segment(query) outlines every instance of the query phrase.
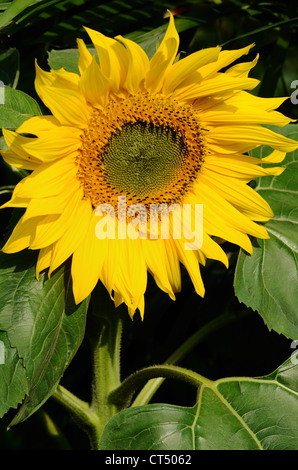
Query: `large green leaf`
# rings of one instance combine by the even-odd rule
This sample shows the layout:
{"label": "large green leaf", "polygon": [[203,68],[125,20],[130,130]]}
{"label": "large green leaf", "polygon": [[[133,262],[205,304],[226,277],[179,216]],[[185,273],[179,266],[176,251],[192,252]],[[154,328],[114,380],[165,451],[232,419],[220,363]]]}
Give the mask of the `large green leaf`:
{"label": "large green leaf", "polygon": [[[298,214],[298,150],[288,154],[282,165],[287,169],[279,176],[258,178],[256,189],[269,204],[274,212],[274,217],[265,224],[271,239],[256,241],[252,255],[247,255],[244,251],[240,252],[236,269],[234,282],[235,292],[239,300],[258,312],[263,318],[269,329],[273,329],[287,337],[294,339],[298,339],[298,313],[297,309],[298,293],[298,238],[297,234]],[[289,125],[278,132],[298,141],[298,125]],[[250,153],[254,156],[264,157],[271,151],[267,148],[263,147]]]}
{"label": "large green leaf", "polygon": [[53,393],[62,375],[77,350],[84,336],[88,299],[76,306],[73,300],[69,267],[61,267],[48,280],[46,274],[41,274],[37,282],[35,275],[35,257],[29,252],[8,255],[0,252],[0,328],[5,334],[4,345],[8,359],[0,366],[1,416],[11,407],[15,407],[25,397],[24,401],[12,424],[23,421],[42,405],[47,398]]}
{"label": "large green leaf", "polygon": [[259,378],[239,377],[226,378],[214,381],[203,378],[196,405],[190,408],[164,404],[155,404],[125,409],[113,417],[106,426],[100,444],[100,449],[105,450],[243,450],[298,450],[298,367],[289,360],[269,376]]}
{"label": "large green leaf", "polygon": [[4,104],[0,104],[0,128],[16,129],[26,120],[31,117],[36,115],[40,115],[41,111],[36,101],[24,92],[5,86],[4,89]]}

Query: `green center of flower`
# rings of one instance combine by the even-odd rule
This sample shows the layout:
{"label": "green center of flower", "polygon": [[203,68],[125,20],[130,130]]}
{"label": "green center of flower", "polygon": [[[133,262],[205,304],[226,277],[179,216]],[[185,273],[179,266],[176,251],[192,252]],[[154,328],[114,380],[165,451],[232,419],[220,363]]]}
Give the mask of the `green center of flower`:
{"label": "green center of flower", "polygon": [[187,156],[187,148],[180,134],[172,129],[141,122],[128,123],[110,137],[109,141],[104,150],[102,157],[102,167],[106,180],[115,190],[125,194],[131,194],[138,198],[142,198],[153,195],[176,181],[184,165],[185,160]]}

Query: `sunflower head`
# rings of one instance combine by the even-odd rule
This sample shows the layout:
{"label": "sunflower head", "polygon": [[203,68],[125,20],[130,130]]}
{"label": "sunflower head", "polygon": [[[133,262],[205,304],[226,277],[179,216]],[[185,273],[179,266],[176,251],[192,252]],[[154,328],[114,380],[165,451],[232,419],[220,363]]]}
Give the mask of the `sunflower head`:
{"label": "sunflower head", "polygon": [[[179,39],[172,14],[163,40],[150,60],[138,44],[120,36],[111,39],[96,31],[85,28],[97,52],[92,56],[82,40],[78,38],[79,58],[79,75],[62,69],[45,72],[36,65],[36,92],[52,114],[30,118],[15,131],[3,131],[9,150],[2,152],[4,160],[13,166],[33,171],[16,186],[10,201],[2,207],[22,207],[26,210],[3,249],[8,254],[28,248],[39,251],[36,272],[49,268],[49,275],[67,259],[72,256],[73,293],[77,304],[89,295],[99,280],[106,286],[116,306],[125,301],[131,317],[138,308],[143,317],[147,272],[151,274],[159,287],[173,299],[181,288],[180,263],[185,266],[199,295],[205,295],[199,267],[209,258],[228,264],[227,256],[216,240],[220,238],[238,245],[251,254],[252,247],[249,235],[267,239],[268,235],[263,223],[273,215],[269,206],[248,184],[253,178],[265,175],[278,175],[284,170],[279,167],[264,168],[260,163],[277,163],[282,161],[286,153],[297,148],[297,143],[266,128],[262,124],[285,125],[292,120],[275,111],[286,98],[259,98],[249,93],[259,82],[247,75],[257,61],[234,63],[250,52],[252,45],[238,50],[223,50],[219,47],[203,49],[177,61]],[[272,154],[263,160],[249,157],[246,152],[261,145],[270,145]],[[200,230],[200,244],[191,244]]]}

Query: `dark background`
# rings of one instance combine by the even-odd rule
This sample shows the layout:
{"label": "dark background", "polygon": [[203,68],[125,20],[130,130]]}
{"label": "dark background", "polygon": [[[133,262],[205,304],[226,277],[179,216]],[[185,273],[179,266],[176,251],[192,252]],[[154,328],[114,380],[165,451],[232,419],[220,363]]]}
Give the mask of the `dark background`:
{"label": "dark background", "polygon": [[[51,0],[42,2],[27,9],[0,31],[0,80],[23,91],[38,100],[34,90],[34,61],[37,57],[40,67],[47,68],[47,50],[75,47],[77,36],[87,40],[82,24],[110,36],[148,32],[168,22],[164,17],[167,7],[173,11],[181,40],[180,48],[184,55],[205,47],[221,45],[226,49],[240,48],[252,43],[256,44],[247,60],[252,59],[256,53],[260,54],[259,62],[249,75],[261,79],[261,84],[252,92],[264,97],[288,96],[292,93],[291,82],[298,79],[298,19],[297,2],[271,1],[267,2],[249,1],[200,1],[172,2],[131,0],[115,1],[76,0],[60,1]],[[208,336],[180,365],[193,370],[211,379],[237,375],[260,376],[270,373],[291,355],[290,341],[274,332],[269,332],[261,317],[238,302],[233,290],[233,280],[238,248],[227,243],[224,248],[231,255],[229,271],[218,262],[210,262],[201,270],[207,295],[202,299],[196,295],[187,273],[182,269],[182,291],[174,302],[158,289],[150,276],[146,296],[145,318],[142,322],[137,314],[132,322],[123,307],[124,327],[122,343],[122,377],[145,366],[163,362],[177,347],[199,328],[225,312],[233,312],[236,319]],[[55,401],[51,399],[27,421],[6,432],[6,428],[14,414],[13,410],[0,421],[0,450],[20,450],[89,449],[88,440]],[[87,327],[86,338],[63,378],[61,383],[85,400],[90,399],[91,361]],[[187,406],[195,404],[195,392],[190,386],[168,380],[155,396],[155,402],[164,402]],[[16,184],[21,175],[12,171],[1,160],[0,185]],[[280,109],[290,117],[298,118],[297,108],[288,100]],[[48,433],[48,417],[55,421],[62,433],[58,438]],[[11,214],[8,209],[1,213],[1,228],[4,233]],[[9,196],[3,195],[0,203],[4,203]]]}

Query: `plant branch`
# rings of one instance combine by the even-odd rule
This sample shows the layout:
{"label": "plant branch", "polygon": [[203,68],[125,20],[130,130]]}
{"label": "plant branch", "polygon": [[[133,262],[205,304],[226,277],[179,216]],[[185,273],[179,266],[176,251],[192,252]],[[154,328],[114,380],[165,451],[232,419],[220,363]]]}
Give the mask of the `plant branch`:
{"label": "plant branch", "polygon": [[197,388],[203,383],[209,383],[209,380],[202,376],[190,370],[176,366],[170,365],[159,365],[145,368],[138,371],[126,378],[117,389],[112,392],[111,393],[108,400],[118,406],[118,411],[129,406],[133,396],[138,388],[151,379],[155,377],[161,377],[181,380],[189,383]]}
{"label": "plant branch", "polygon": [[97,441],[98,435],[97,437],[98,421],[98,416],[91,410],[90,405],[86,402],[80,399],[61,385],[59,385],[53,395],[53,398],[67,409],[72,417],[79,427],[87,433],[90,439],[91,443]]}

